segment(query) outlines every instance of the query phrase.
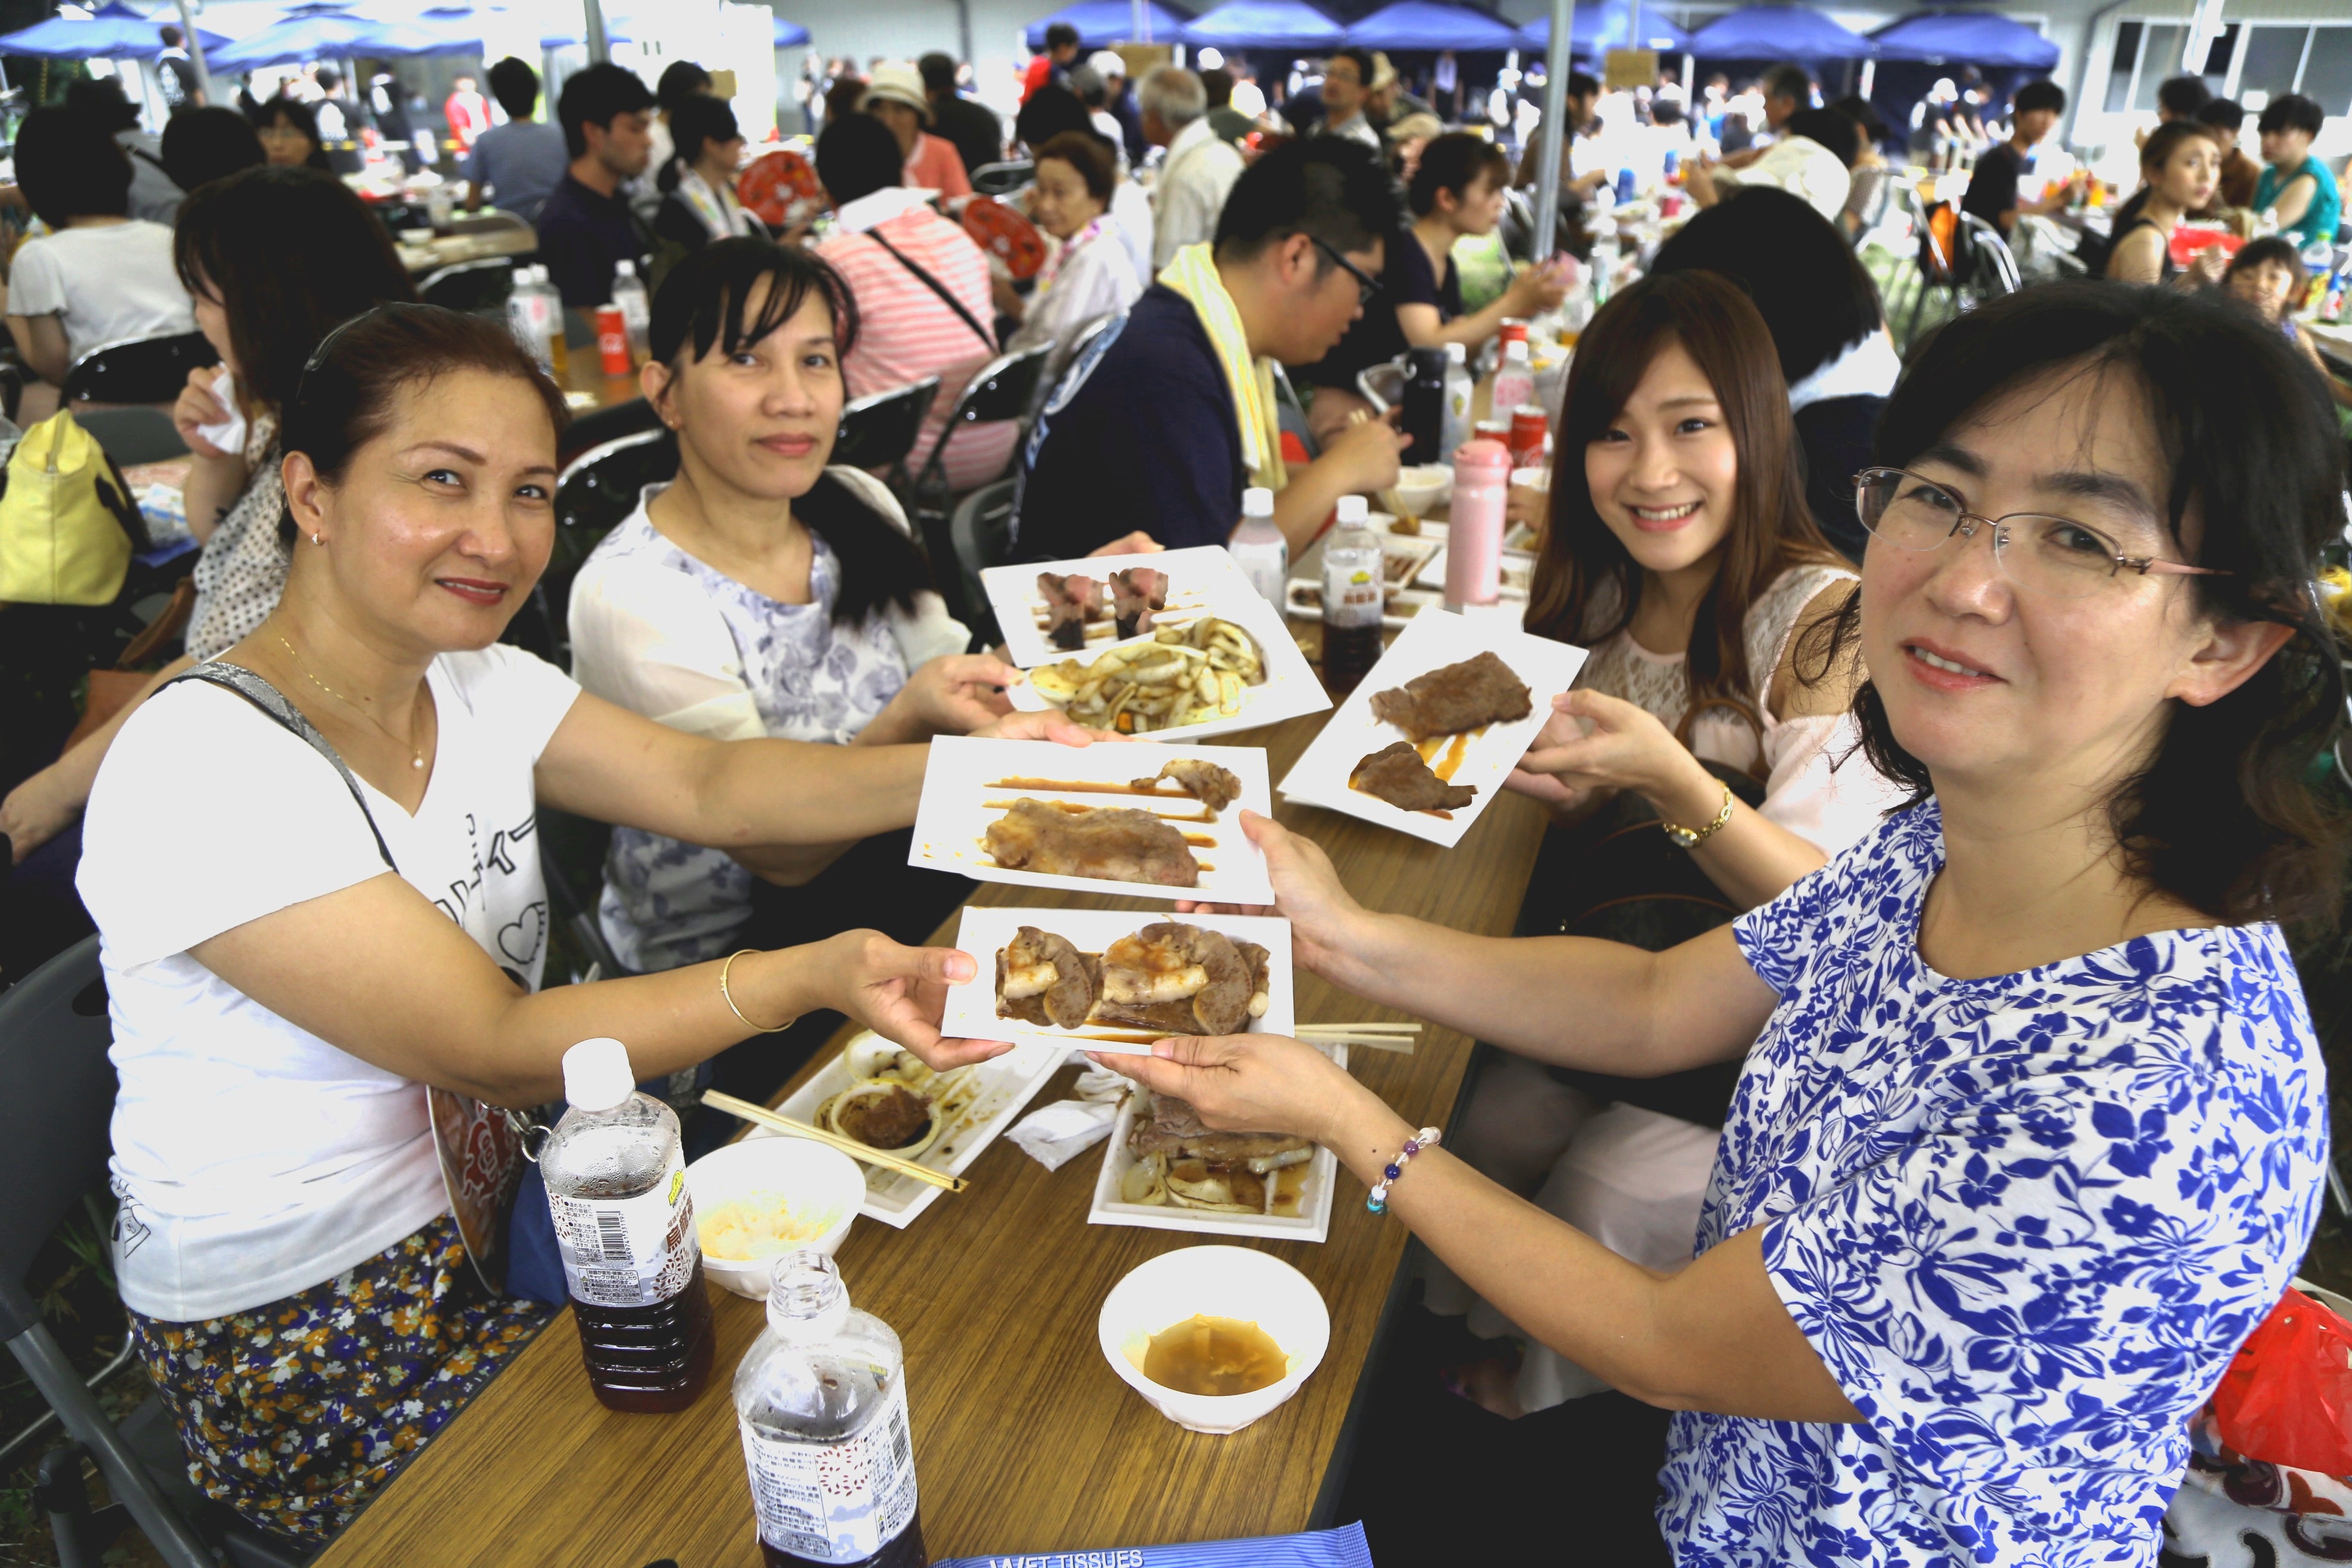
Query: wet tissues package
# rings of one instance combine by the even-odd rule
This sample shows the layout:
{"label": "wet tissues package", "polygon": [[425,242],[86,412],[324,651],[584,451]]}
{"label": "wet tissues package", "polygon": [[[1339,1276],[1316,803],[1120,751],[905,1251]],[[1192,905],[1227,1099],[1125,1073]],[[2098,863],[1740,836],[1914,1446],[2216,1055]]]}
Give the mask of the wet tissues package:
{"label": "wet tissues package", "polygon": [[1329,1530],[1279,1537],[1125,1548],[977,1556],[934,1563],[931,1568],[1372,1568],[1372,1561],[1360,1522]]}

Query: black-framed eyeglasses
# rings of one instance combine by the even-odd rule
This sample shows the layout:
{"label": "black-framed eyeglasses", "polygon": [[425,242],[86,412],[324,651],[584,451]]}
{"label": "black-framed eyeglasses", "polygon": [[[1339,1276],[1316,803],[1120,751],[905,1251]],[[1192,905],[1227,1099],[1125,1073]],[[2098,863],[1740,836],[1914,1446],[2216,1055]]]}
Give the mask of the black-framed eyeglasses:
{"label": "black-framed eyeglasses", "polygon": [[1351,262],[1335,247],[1321,238],[1309,235],[1309,238],[1317,248],[1356,280],[1359,290],[1359,307],[1368,307],[1380,288],[1380,281]]}
{"label": "black-framed eyeglasses", "polygon": [[2105,531],[2078,521],[2053,515],[2020,512],[1991,518],[1969,510],[1965,499],[1953,488],[1898,468],[1874,468],[1861,470],[1853,478],[1856,514],[1872,537],[1895,548],[1921,552],[1937,550],[1956,538],[1971,539],[1979,528],[1990,528],[1996,564],[2013,583],[2031,593],[2050,597],[2077,598],[2101,592],[2127,570],[2138,575],[2227,575],[2231,573],[2145,555],[2126,555]]}

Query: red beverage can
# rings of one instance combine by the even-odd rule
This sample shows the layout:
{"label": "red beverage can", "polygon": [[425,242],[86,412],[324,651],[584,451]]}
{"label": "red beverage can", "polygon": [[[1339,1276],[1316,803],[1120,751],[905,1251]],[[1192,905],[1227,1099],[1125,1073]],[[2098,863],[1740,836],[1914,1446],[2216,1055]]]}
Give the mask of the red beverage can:
{"label": "red beverage can", "polygon": [[618,305],[607,304],[598,308],[596,314],[597,334],[603,370],[607,376],[619,377],[631,374],[635,368],[629,344],[625,315]]}
{"label": "red beverage can", "polygon": [[1529,342],[1529,323],[1527,319],[1516,318],[1505,318],[1500,324],[1498,334],[1498,348],[1514,341],[1525,342]]}
{"label": "red beverage can", "polygon": [[1542,463],[1548,426],[1547,416],[1541,405],[1528,404],[1521,405],[1513,411],[1508,426],[1507,442],[1511,466],[1515,468],[1537,467]]}
{"label": "red beverage can", "polygon": [[1511,421],[1507,416],[1475,422],[1473,439],[1491,440],[1507,448],[1510,443]]}

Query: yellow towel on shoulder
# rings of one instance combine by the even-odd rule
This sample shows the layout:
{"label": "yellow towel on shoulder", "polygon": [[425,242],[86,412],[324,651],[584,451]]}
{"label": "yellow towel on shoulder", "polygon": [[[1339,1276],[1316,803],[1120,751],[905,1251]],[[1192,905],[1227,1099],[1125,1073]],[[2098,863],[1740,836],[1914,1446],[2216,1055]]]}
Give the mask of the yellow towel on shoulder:
{"label": "yellow towel on shoulder", "polygon": [[1286,466],[1283,460],[1271,360],[1251,355],[1241,318],[1214,266],[1210,244],[1203,242],[1181,248],[1157,279],[1191,301],[1208,335],[1226,378],[1235,405],[1242,453],[1251,470],[1250,484],[1278,490],[1286,483]]}

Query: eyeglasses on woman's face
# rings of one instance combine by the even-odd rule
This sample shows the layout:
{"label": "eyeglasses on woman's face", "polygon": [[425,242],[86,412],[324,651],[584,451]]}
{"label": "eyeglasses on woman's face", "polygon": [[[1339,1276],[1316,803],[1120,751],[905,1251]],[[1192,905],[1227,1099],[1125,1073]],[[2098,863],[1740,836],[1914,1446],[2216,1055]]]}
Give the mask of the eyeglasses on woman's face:
{"label": "eyeglasses on woman's face", "polygon": [[1853,477],[1858,517],[1874,540],[1900,550],[1921,552],[1939,550],[1955,539],[1972,539],[1979,528],[1990,529],[1997,565],[2013,584],[2028,594],[2048,598],[2078,599],[2122,588],[2134,577],[2155,575],[2225,575],[2229,573],[2126,552],[2113,535],[2121,531],[2056,515],[2020,512],[1991,518],[1969,510],[1964,496],[1952,487],[1899,468],[1872,467]]}

